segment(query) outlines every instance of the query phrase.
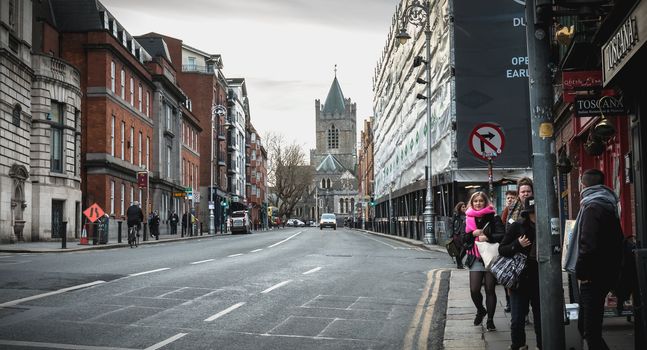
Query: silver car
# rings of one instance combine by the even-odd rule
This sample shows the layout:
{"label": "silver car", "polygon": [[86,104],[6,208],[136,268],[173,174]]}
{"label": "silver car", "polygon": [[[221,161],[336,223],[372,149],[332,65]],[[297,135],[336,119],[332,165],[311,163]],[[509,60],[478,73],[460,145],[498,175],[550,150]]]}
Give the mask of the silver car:
{"label": "silver car", "polygon": [[230,228],[232,233],[236,233],[240,232],[248,234],[252,232],[251,229],[251,224],[246,210],[241,211],[235,211],[231,214],[230,223]]}

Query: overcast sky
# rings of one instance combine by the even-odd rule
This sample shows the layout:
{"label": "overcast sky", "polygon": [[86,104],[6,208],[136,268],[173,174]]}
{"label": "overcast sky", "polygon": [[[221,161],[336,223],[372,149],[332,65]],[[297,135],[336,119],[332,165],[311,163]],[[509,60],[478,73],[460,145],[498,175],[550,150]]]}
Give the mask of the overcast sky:
{"label": "overcast sky", "polygon": [[315,146],[315,116],[314,99],[320,99],[323,104],[334,76],[334,64],[338,66],[337,76],[345,97],[357,102],[357,124],[358,134],[363,126],[363,120],[372,114],[372,81],[374,69],[384,47],[391,21],[399,0],[186,0],[182,1],[160,0],[100,0],[132,36],[155,32],[182,39],[184,43],[211,54],[221,54],[224,65],[223,71],[226,77],[245,77],[250,102],[252,122],[262,136],[271,130],[284,135],[288,141],[294,140],[309,150]]}

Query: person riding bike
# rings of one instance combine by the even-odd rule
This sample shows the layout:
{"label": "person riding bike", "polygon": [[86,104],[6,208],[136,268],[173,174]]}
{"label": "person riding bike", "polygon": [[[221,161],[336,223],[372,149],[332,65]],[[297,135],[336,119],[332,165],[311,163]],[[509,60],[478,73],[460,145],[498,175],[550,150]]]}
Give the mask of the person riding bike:
{"label": "person riding bike", "polygon": [[[134,226],[137,232],[137,236],[139,236],[139,232],[141,224],[144,218],[143,213],[139,205],[139,201],[134,201],[131,206],[127,210],[127,219],[128,233]],[[129,239],[130,241],[130,236]]]}

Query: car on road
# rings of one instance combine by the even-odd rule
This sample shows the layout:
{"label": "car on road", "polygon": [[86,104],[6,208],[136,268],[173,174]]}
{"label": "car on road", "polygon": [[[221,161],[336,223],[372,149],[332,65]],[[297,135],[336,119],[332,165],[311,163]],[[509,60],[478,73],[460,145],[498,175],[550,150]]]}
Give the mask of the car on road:
{"label": "car on road", "polygon": [[249,219],[248,214],[246,210],[236,211],[232,212],[230,219],[230,227],[232,234],[242,232],[247,234],[251,233],[251,223]]}
{"label": "car on road", "polygon": [[298,219],[289,219],[286,223],[287,226],[300,227],[304,227],[305,225],[306,224],[302,221]]}
{"label": "car on road", "polygon": [[323,213],[321,217],[319,225],[321,231],[324,227],[330,227],[336,230],[337,225],[336,218],[335,214],[329,213]]}

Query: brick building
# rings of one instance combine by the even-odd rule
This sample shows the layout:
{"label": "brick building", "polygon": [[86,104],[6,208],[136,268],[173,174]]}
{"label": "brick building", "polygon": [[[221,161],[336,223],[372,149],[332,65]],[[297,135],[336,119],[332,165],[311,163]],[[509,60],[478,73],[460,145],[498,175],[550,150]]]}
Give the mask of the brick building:
{"label": "brick building", "polygon": [[267,153],[262,145],[261,138],[252,124],[248,122],[247,130],[246,157],[246,196],[250,219],[256,229],[265,227],[267,210],[266,187],[267,168],[265,163],[267,157]]}
{"label": "brick building", "polygon": [[373,148],[373,117],[370,118],[364,121],[363,131],[361,131],[360,148],[358,154],[358,185],[359,197],[361,201],[361,216],[365,223],[366,222],[373,218],[373,208],[370,202],[374,195],[373,189],[374,181]]}
{"label": "brick building", "polygon": [[[199,182],[198,178],[200,173],[200,137],[202,130],[199,121],[188,108],[190,105],[190,100],[187,100],[187,106],[182,108],[181,137],[182,150],[181,151],[181,170],[182,174],[181,181],[182,188],[199,188]],[[191,208],[192,202],[186,196],[176,197],[176,200],[180,202],[180,207],[177,211],[180,218],[183,216],[181,215]]]}

